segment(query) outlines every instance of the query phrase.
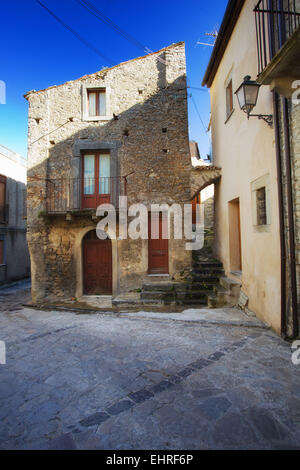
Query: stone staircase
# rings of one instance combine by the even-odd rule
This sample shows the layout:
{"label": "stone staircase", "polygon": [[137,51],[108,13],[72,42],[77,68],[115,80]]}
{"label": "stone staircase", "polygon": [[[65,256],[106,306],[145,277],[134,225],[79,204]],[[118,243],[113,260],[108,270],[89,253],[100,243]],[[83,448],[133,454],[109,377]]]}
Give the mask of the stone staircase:
{"label": "stone staircase", "polygon": [[193,252],[193,265],[192,272],[188,274],[186,278],[179,282],[158,280],[155,278],[144,284],[140,293],[132,293],[117,299],[113,299],[112,304],[119,310],[124,310],[128,309],[133,310],[141,309],[146,310],[168,311],[181,310],[186,307],[196,308],[203,307],[215,308],[227,306],[233,306],[237,304],[240,289],[240,285],[238,282],[225,277],[223,267],[221,262],[213,257],[210,250],[205,248],[197,252]]}
{"label": "stone staircase", "polygon": [[193,267],[192,272],[183,282],[147,283],[143,285],[140,297],[141,302],[149,305],[153,302],[157,304],[196,307],[208,305],[208,298],[214,294],[214,288],[219,282],[220,277],[224,274],[222,264],[217,260],[213,258],[211,254],[202,250],[193,254]]}

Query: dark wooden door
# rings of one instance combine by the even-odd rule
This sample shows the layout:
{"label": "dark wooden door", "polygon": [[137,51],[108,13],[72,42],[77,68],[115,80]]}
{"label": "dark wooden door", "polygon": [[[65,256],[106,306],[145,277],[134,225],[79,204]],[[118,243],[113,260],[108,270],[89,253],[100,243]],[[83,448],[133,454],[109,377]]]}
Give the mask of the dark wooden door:
{"label": "dark wooden door", "polygon": [[159,239],[152,239],[151,226],[151,214],[149,214],[149,226],[148,257],[148,270],[149,274],[169,274],[168,251],[168,239],[162,239],[163,228],[163,224],[167,224],[167,218],[163,218],[162,213],[156,214],[156,221],[158,222],[159,232]]}
{"label": "dark wooden door", "polygon": [[83,268],[84,290],[84,294],[93,295],[112,295],[112,247],[111,240],[100,240],[90,236],[90,237],[83,239]]}

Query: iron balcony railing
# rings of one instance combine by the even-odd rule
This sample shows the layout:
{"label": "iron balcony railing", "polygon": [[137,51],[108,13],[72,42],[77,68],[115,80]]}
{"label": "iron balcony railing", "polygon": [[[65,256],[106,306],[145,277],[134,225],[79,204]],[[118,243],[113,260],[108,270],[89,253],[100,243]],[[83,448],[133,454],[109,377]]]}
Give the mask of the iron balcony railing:
{"label": "iron balcony railing", "polygon": [[47,213],[61,213],[91,209],[96,209],[100,204],[109,203],[118,209],[119,200],[119,196],[126,196],[127,192],[127,187],[126,177],[102,177],[96,178],[69,178],[47,179]]}
{"label": "iron balcony railing", "polygon": [[257,47],[258,61],[258,73],[260,74],[267,66],[271,61],[277,52],[282,48],[284,44],[292,35],[300,25],[300,0],[260,0],[254,9],[256,26]]}

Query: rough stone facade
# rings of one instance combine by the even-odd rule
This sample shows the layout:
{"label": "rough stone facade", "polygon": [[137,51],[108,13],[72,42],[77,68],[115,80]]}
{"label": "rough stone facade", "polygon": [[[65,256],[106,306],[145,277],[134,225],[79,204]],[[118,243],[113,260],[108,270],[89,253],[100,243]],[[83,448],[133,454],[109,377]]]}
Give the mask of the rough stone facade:
{"label": "rough stone facade", "polygon": [[[127,188],[128,204],[142,202],[149,208],[152,203],[188,203],[191,198],[190,177],[191,167],[188,132],[185,52],[183,43],[178,43],[160,51],[72,81],[37,92],[29,92],[26,96],[29,102],[28,201],[28,239],[32,270],[32,293],[34,302],[66,300],[83,295],[81,242],[84,235],[95,228],[98,221],[94,214],[80,214],[79,210],[50,215],[48,210],[49,194],[48,179],[77,177],[81,175],[81,151],[86,150],[105,149],[111,153],[111,176],[120,177],[127,175]],[[113,295],[140,288],[148,276],[148,240],[112,240],[113,262]],[[86,88],[105,87],[107,100],[106,116],[100,120],[87,120],[84,111]],[[185,250],[185,240],[170,239],[169,244],[169,273],[171,278],[191,265],[191,253]]]}

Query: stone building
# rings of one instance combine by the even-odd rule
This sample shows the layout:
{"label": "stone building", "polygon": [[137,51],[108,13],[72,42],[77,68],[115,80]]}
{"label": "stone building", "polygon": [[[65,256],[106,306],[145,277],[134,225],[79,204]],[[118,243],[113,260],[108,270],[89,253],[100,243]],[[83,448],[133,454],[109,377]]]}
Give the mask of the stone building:
{"label": "stone building", "polygon": [[[256,0],[230,0],[202,83],[211,89],[211,118],[213,162],[222,168],[222,175],[215,189],[215,253],[223,262],[226,274],[243,291],[240,299],[241,305],[253,311],[284,336],[296,337],[299,333],[299,204],[299,100],[291,100],[292,93],[297,91],[299,72],[299,2]],[[244,91],[252,89],[253,93],[245,96]]]}
{"label": "stone building", "polygon": [[28,241],[31,259],[33,303],[66,301],[83,298],[86,303],[95,302],[95,295],[107,294],[115,297],[125,292],[140,289],[144,282],[158,282],[176,278],[177,274],[191,267],[191,252],[185,250],[186,239],[178,240],[171,236],[170,240],[161,240],[161,230],[159,240],[123,239],[117,229],[117,238],[98,239],[94,232],[100,219],[96,214],[96,207],[102,203],[111,203],[118,208],[119,196],[128,196],[128,206],[137,203],[144,203],[149,211],[152,204],[188,203],[192,196],[190,183],[191,165],[188,130],[185,52],[183,43],[178,43],[156,52],[45,90],[28,92],[25,96],[29,103],[28,184]]}
{"label": "stone building", "polygon": [[26,239],[25,201],[26,195],[26,181],[27,161],[19,155],[0,144],[0,284],[3,284],[25,278],[30,275],[30,266],[28,249]]}

